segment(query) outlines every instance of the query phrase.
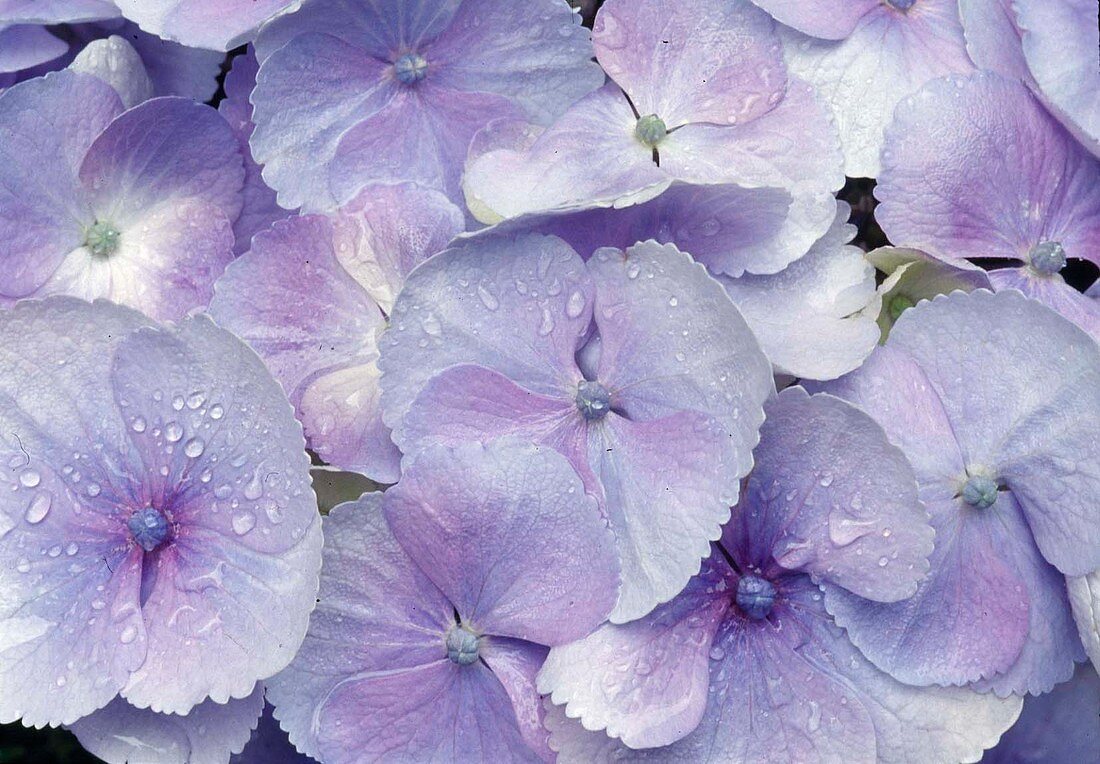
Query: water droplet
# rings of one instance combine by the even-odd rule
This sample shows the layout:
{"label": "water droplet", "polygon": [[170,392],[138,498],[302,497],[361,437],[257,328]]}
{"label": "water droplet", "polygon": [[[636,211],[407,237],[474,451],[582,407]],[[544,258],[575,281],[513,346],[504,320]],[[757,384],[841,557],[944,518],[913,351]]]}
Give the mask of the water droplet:
{"label": "water droplet", "polygon": [[495,311],[499,306],[499,302],[495,296],[490,292],[488,288],[483,285],[479,285],[477,288],[477,293],[481,301],[486,308],[491,311]]}
{"label": "water droplet", "polygon": [[101,486],[97,483],[93,482],[88,484],[86,488],[86,492],[88,496],[94,498],[100,495],[101,491],[102,491]]}
{"label": "water droplet", "polygon": [[553,330],[555,325],[553,317],[548,307],[544,306],[542,309],[542,319],[538,331],[539,336],[548,336]]}
{"label": "water droplet", "polygon": [[205,402],[205,396],[200,392],[194,392],[189,395],[186,402],[189,409],[196,410]]}
{"label": "water droplet", "polygon": [[220,420],[224,415],[224,408],[219,404],[215,404],[209,408],[209,415],[212,419],[216,420]]}
{"label": "water droplet", "polygon": [[423,320],[422,325],[423,331],[433,337],[437,337],[441,335],[441,325],[437,317],[433,314],[429,313]]}
{"label": "water droplet", "polygon": [[29,572],[31,568],[29,561],[24,558],[18,561],[16,566],[16,570],[20,573],[24,574]]}
{"label": "water droplet", "polygon": [[172,398],[171,406],[174,410],[179,411],[183,409],[184,405],[184,400],[182,396],[177,395]]}
{"label": "water droplet", "polygon": [[192,438],[185,444],[184,451],[185,455],[190,458],[197,458],[203,454],[205,446],[204,441],[199,438]]}
{"label": "water droplet", "polygon": [[31,488],[38,486],[41,480],[40,474],[36,471],[32,469],[27,469],[20,474],[19,481],[24,487]]}
{"label": "water droplet", "polygon": [[580,290],[576,290],[569,296],[566,306],[566,313],[569,318],[576,318],[580,316],[584,309],[586,304],[586,297]]}
{"label": "water droplet", "polygon": [[878,563],[879,567],[885,567],[888,563],[889,561],[887,557],[883,556],[879,558]]}
{"label": "water droplet", "polygon": [[142,433],[147,429],[147,424],[145,419],[139,416],[132,421],[131,426],[134,431],[138,433]]}
{"label": "water droplet", "polygon": [[119,639],[122,644],[130,644],[137,638],[137,631],[136,627],[132,625],[127,625],[120,634]]}
{"label": "water droplet", "polygon": [[243,492],[246,499],[251,500],[259,499],[263,494],[263,487],[259,475],[259,471],[254,471],[249,482],[245,487]]}
{"label": "water droplet", "polygon": [[256,526],[256,516],[249,512],[245,512],[233,518],[232,522],[232,526],[235,533],[242,536],[250,532]]}
{"label": "water droplet", "polygon": [[165,437],[168,442],[173,443],[178,442],[182,437],[183,433],[183,429],[178,423],[173,421],[165,425]]}
{"label": "water droplet", "polygon": [[70,557],[76,555],[79,550],[79,546],[75,542],[71,542],[65,549],[66,555]]}
{"label": "water droplet", "polygon": [[725,652],[723,648],[719,646],[715,646],[710,649],[709,653],[709,657],[713,660],[717,661],[723,659],[725,656]]}
{"label": "water droplet", "polygon": [[50,509],[52,501],[52,496],[47,492],[43,492],[35,495],[31,501],[26,511],[25,516],[26,521],[31,524],[36,524],[44,520]]}

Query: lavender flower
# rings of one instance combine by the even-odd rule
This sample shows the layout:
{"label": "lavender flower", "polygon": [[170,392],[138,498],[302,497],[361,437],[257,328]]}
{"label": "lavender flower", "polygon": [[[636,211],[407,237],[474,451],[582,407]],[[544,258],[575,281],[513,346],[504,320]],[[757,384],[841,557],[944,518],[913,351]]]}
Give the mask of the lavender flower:
{"label": "lavender flower", "polygon": [[296,9],[303,0],[177,0],[113,0],[122,14],[151,34],[189,46],[226,51],[251,41],[260,25],[278,14]]}

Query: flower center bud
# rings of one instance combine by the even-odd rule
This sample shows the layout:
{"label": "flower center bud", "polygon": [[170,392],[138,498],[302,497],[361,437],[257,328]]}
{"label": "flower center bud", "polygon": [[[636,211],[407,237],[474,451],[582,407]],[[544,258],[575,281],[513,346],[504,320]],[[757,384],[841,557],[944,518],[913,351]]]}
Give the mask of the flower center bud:
{"label": "flower center bud", "polygon": [[462,625],[456,625],[447,633],[446,640],[447,657],[453,662],[461,666],[469,665],[477,661],[479,656],[479,650],[480,638]]}
{"label": "flower center bud", "polygon": [[993,505],[997,499],[998,487],[995,481],[988,477],[980,475],[969,476],[964,485],[960,495],[964,502],[979,509],[984,509]]}
{"label": "flower center bud", "polygon": [[151,552],[158,548],[168,537],[170,530],[170,526],[164,515],[155,508],[149,506],[133,513],[130,517],[127,524],[132,536],[137,544],[147,552]]}
{"label": "flower center bud", "polygon": [[426,77],[427,73],[428,63],[424,57],[416,53],[406,53],[399,57],[393,64],[395,76],[403,85],[413,85]]}
{"label": "flower center bud", "polygon": [[117,251],[120,241],[120,233],[111,223],[97,220],[86,232],[85,245],[95,256],[104,257],[110,256]]}
{"label": "flower center bud", "polygon": [[575,401],[576,405],[586,420],[595,421],[603,418],[610,410],[610,394],[602,384],[596,381],[583,380],[579,383]]}
{"label": "flower center bud", "polygon": [[908,11],[916,2],[916,0],[885,0],[886,4],[900,11]]}
{"label": "flower center bud", "polygon": [[776,590],[773,584],[763,578],[752,575],[744,575],[738,582],[735,600],[738,607],[745,615],[754,620],[762,620],[770,614],[776,598]]}
{"label": "flower center bud", "polygon": [[1066,264],[1066,255],[1061,243],[1052,241],[1043,241],[1032,248],[1029,254],[1030,265],[1038,273],[1047,276],[1051,276],[1059,272]]}
{"label": "flower center bud", "polygon": [[636,125],[634,133],[636,138],[647,147],[654,148],[666,137],[667,133],[666,123],[654,113],[640,118]]}

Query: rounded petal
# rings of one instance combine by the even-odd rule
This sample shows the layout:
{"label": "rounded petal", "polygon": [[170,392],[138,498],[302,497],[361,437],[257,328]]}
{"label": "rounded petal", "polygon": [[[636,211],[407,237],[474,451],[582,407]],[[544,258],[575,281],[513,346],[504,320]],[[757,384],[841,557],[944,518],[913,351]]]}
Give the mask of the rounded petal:
{"label": "rounded petal", "polygon": [[834,214],[832,228],[814,244],[806,254],[775,274],[763,275],[746,274],[739,278],[718,277],[756,336],[770,361],[778,371],[806,379],[830,379],[853,370],[872,352],[881,337],[875,321],[881,301],[876,292],[874,271],[857,247],[847,245],[855,232],[847,223],[848,205],[841,203]]}
{"label": "rounded petal", "polygon": [[463,622],[482,633],[512,637],[547,645],[561,644],[584,636],[607,617],[618,593],[619,567],[615,558],[614,539],[592,498],[586,495],[581,480],[563,456],[511,438],[486,444],[428,447],[406,463],[401,481],[384,495],[384,510],[393,532],[413,560],[453,603]]}
{"label": "rounded petal", "polygon": [[196,706],[187,715],[165,714],[135,707],[118,697],[104,708],[79,720],[69,727],[86,750],[109,764],[124,764],[135,761],[152,760],[166,764],[219,764],[243,749],[257,723],[264,704],[263,684],[258,684],[248,697],[221,704],[208,700]]}
{"label": "rounded petal", "polygon": [[859,409],[830,395],[809,396],[802,388],[794,387],[782,391],[768,406],[760,442],[753,455],[756,462],[737,510],[750,543],[738,559],[765,569],[772,559],[786,569],[808,572],[817,582],[827,582],[875,601],[892,602],[911,596],[927,572],[934,534],[918,496],[915,476],[903,453],[888,441],[885,433],[873,419]]}
{"label": "rounded petal", "polygon": [[129,435],[142,461],[137,485],[127,504],[160,507],[172,517],[173,539],[144,562],[141,611],[150,647],[144,663],[132,675],[122,694],[133,705],[163,712],[184,713],[208,696],[218,703],[250,694],[256,681],[270,676],[288,664],[302,640],[315,599],[320,561],[321,531],[300,428],[278,384],[244,344],[202,315],[184,320],[173,330],[146,328],[123,338],[114,354],[110,383],[117,407],[130,424]]}
{"label": "rounded petal", "polygon": [[381,421],[378,395],[376,338],[384,328],[384,317],[376,302],[340,262],[356,253],[363,261],[374,260],[364,227],[350,218],[309,215],[289,219],[256,236],[252,250],[234,262],[216,284],[209,310],[219,323],[245,340],[262,358],[288,394],[305,426],[311,447],[328,462],[347,469],[360,470],[381,481],[394,482],[397,477],[397,454]]}
{"label": "rounded petal", "polygon": [[19,72],[59,58],[69,50],[69,45],[40,26],[30,25],[21,25],[5,26],[0,22],[0,73],[10,73]]}
{"label": "rounded petal", "polygon": [[751,0],[755,4],[766,11],[783,24],[813,37],[831,40],[842,40],[852,33],[862,18],[879,5],[877,0]]}
{"label": "rounded petal", "polygon": [[[878,177],[884,130],[889,123],[897,103],[930,80],[948,73],[974,71],[966,50],[955,0],[925,0],[903,13],[884,3],[866,13],[843,41],[817,40],[791,30],[782,30],[790,72],[808,81],[828,102],[836,119],[844,154],[844,173],[852,177]],[[896,244],[908,245],[917,243],[893,239]]]}
{"label": "rounded petal", "polygon": [[1044,304],[1071,321],[1094,337],[1100,340],[1100,304],[1069,285],[1060,275],[1046,276],[1036,273],[1029,265],[1019,268],[1001,268],[989,272],[988,277],[996,291],[1002,291],[1008,289],[1017,289],[1027,296]]}
{"label": "rounded petal", "polygon": [[249,41],[263,22],[277,14],[295,9],[301,0],[197,0],[115,0],[117,6],[124,15],[151,34],[189,46],[220,51],[227,51]]}
{"label": "rounded petal", "polygon": [[130,43],[120,36],[113,35],[106,38],[92,41],[82,49],[69,66],[71,70],[88,74],[98,77],[114,88],[119,95],[124,107],[129,109],[153,97],[154,93],[153,84],[138,53]]}
{"label": "rounded petal", "polygon": [[1100,570],[1086,576],[1067,579],[1067,585],[1070,602],[1081,640],[1094,667],[1100,670]]}
{"label": "rounded petal", "polygon": [[521,733],[530,748],[546,761],[554,761],[554,756],[547,744],[548,733],[543,724],[545,716],[542,699],[536,688],[536,676],[547,655],[547,650],[544,646],[505,637],[490,637],[484,641],[480,654],[483,660],[503,686],[511,701]]}
{"label": "rounded petal", "polygon": [[1100,248],[1100,163],[1080,147],[1021,84],[987,72],[965,77],[940,78],[900,104],[887,134],[881,178],[875,192],[881,202],[875,214],[887,236],[896,244],[918,248],[945,259],[995,257],[1028,260],[1031,248],[1044,241],[1059,241],[1068,257],[1097,261]]}
{"label": "rounded petal", "polygon": [[315,764],[315,760],[299,752],[290,742],[286,734],[272,714],[273,707],[268,703],[264,707],[258,723],[243,751],[230,757],[229,764]]}
{"label": "rounded petal", "polygon": [[[187,47],[142,31],[134,24],[127,22],[121,25],[112,23],[108,28],[112,33],[122,35],[131,42],[140,55],[153,82],[156,94],[162,96],[178,96],[200,102],[205,102],[213,98],[218,88],[218,80],[225,57],[222,53]],[[91,31],[97,34],[103,34],[94,26]]]}
{"label": "rounded petal", "polygon": [[65,255],[83,244],[85,229],[95,221],[77,174],[88,149],[103,129],[124,109],[118,95],[110,86],[95,77],[66,71],[18,84],[0,94],[0,130],[6,138],[0,143],[0,268],[0,295],[8,299],[31,295],[58,266]]}
{"label": "rounded petal", "polygon": [[670,744],[690,733],[702,718],[708,700],[711,677],[709,656],[713,639],[730,604],[727,588],[732,574],[721,556],[715,553],[703,563],[702,570],[675,599],[658,607],[644,618],[625,624],[605,624],[584,639],[552,649],[538,676],[538,689],[555,703],[564,705],[568,716],[575,718],[588,730],[605,730],[607,735],[632,748],[650,748]]}
{"label": "rounded petal", "polygon": [[118,8],[108,0],[6,0],[0,12],[0,21],[7,23],[55,24],[84,22],[112,18],[118,15]]}
{"label": "rounded petal", "polygon": [[[1066,575],[1082,575],[1100,567],[1100,506],[1093,499],[1100,486],[1088,465],[1100,457],[1095,434],[1100,427],[1100,401],[1094,396],[1082,397],[1079,391],[1100,389],[1100,349],[1088,335],[1046,307],[1013,291],[994,294],[980,290],[935,298],[906,312],[890,334],[890,346],[906,353],[922,367],[936,389],[968,466],[989,468],[1015,494],[1044,557]],[[1024,340],[1041,331],[1046,340],[1038,347]],[[996,397],[986,394],[992,389],[998,390]]]}
{"label": "rounded petal", "polygon": [[660,0],[610,0],[601,6],[592,29],[597,57],[607,73],[626,92],[640,115],[656,114],[672,129],[690,123],[737,124],[758,118],[781,100],[786,86],[786,73],[782,58],[782,50],[771,19],[745,0],[684,0],[671,5]]}
{"label": "rounded petal", "polygon": [[1032,79],[1024,56],[1012,0],[959,0],[958,4],[967,50],[971,58],[980,69],[993,71],[1008,77],[1031,83]]}
{"label": "rounded petal", "polygon": [[559,395],[582,378],[573,357],[591,321],[593,288],[590,277],[577,253],[558,238],[531,235],[499,240],[462,242],[425,262],[412,272],[395,304],[390,329],[380,338],[384,421],[395,429],[427,381],[444,369],[460,363],[475,363],[502,373],[517,384],[540,394]]}

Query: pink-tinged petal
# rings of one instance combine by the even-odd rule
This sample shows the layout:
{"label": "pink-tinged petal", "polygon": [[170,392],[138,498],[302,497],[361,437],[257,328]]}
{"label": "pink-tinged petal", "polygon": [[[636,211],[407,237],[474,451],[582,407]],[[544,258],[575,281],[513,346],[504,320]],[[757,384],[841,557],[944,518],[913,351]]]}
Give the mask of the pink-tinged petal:
{"label": "pink-tinged petal", "polygon": [[234,220],[241,210],[241,192],[244,176],[243,163],[238,144],[227,123],[212,108],[180,98],[158,98],[144,103],[119,116],[100,134],[89,148],[80,168],[80,179],[89,193],[97,216],[124,232],[127,227],[141,224],[146,210],[168,201],[198,200],[219,208],[228,220]]}
{"label": "pink-tinged petal", "polygon": [[472,362],[499,372],[530,391],[551,396],[573,388],[582,379],[573,357],[592,320],[593,281],[577,253],[558,238],[531,235],[494,241],[469,241],[460,243],[420,265],[410,275],[395,304],[390,327],[380,339],[384,422],[396,428],[419,392],[434,375],[453,365]]}
{"label": "pink-tinged petal", "polygon": [[124,107],[129,109],[153,97],[154,87],[139,54],[125,38],[115,35],[106,38],[89,42],[74,59],[68,68],[75,71],[96,76],[114,88],[119,95]]}
{"label": "pink-tinged petal", "polygon": [[539,762],[541,757],[527,746],[507,692],[492,671],[480,662],[461,667],[447,660],[399,671],[369,673],[337,686],[318,708],[317,724],[322,730],[318,758],[332,764],[346,764],[390,758],[400,761],[481,762]]}
{"label": "pink-tinged petal", "polygon": [[86,229],[95,219],[78,179],[79,165],[98,134],[124,109],[115,90],[95,77],[69,72],[60,72],[14,86],[0,96],[0,216],[0,295],[9,299],[32,295],[69,252],[83,244]]}
{"label": "pink-tinged petal", "polygon": [[364,228],[364,245],[345,251],[337,251],[341,264],[366,290],[385,313],[389,314],[408,274],[420,263],[444,249],[463,229],[465,223],[462,212],[441,193],[412,183],[370,186],[341,209],[341,213],[358,221]]}
{"label": "pink-tinged petal", "polygon": [[256,725],[264,705],[263,684],[258,684],[248,697],[221,704],[208,700],[196,706],[186,715],[164,714],[134,707],[121,698],[117,698],[104,708],[79,720],[69,727],[86,750],[109,764],[124,764],[128,762],[155,761],[165,764],[215,764],[242,750]]}
{"label": "pink-tinged petal", "polygon": [[[844,151],[844,173],[853,177],[878,177],[884,130],[890,122],[896,105],[931,79],[950,73],[974,71],[967,53],[955,0],[923,0],[902,13],[884,2],[866,13],[849,36],[840,42],[813,39],[792,30],[784,30],[783,36],[790,72],[810,82],[833,111]],[[899,245],[913,243],[895,240]]]}
{"label": "pink-tinged petal", "polygon": [[4,23],[53,24],[86,22],[117,17],[119,13],[117,7],[107,0],[3,0],[0,4],[0,22]]}
{"label": "pink-tinged petal", "polygon": [[818,592],[811,588],[792,594],[792,608],[796,615],[788,623],[786,638],[791,641],[802,640],[795,648],[806,661],[827,675],[853,689],[873,724],[877,762],[939,761],[977,761],[1017,719],[1023,700],[1018,695],[1005,698],[974,692],[970,687],[914,687],[898,681],[869,662],[828,617],[821,605]]}
{"label": "pink-tinged petal", "polygon": [[[1100,567],[1100,505],[1091,499],[1100,488],[1091,465],[1098,458],[1095,433],[1100,427],[1100,409],[1095,398],[1082,398],[1079,392],[1100,386],[1100,349],[1087,334],[1048,308],[1011,290],[996,294],[980,290],[968,294],[959,292],[921,304],[906,312],[891,332],[890,345],[910,355],[925,371],[940,397],[969,469],[986,470],[1011,490],[1021,505],[1040,550],[1046,559],[1066,575],[1082,575]],[[1021,339],[1034,336],[1041,331],[1046,341],[1035,348]],[[1000,392],[991,398],[986,392],[992,388]]]}
{"label": "pink-tinged petal", "polygon": [[974,63],[981,69],[992,71],[1010,78],[1022,80],[1029,83],[1033,82],[1024,56],[1012,0],[958,0],[958,8],[968,52]]}
{"label": "pink-tinged petal", "polygon": [[400,483],[386,492],[383,502],[386,518],[403,548],[454,605],[463,622],[480,633],[513,637],[547,645],[561,644],[585,636],[608,616],[618,594],[619,566],[615,558],[614,539],[593,498],[587,495],[579,478],[564,456],[516,439],[501,439],[485,444],[428,447],[407,462]]}
{"label": "pink-tinged petal", "polygon": [[287,735],[272,714],[273,707],[268,703],[264,707],[258,723],[243,751],[230,757],[229,764],[315,764],[315,760],[297,751],[290,742]]}
{"label": "pink-tinged petal", "polygon": [[587,260],[600,247],[626,248],[649,239],[673,244],[715,272],[739,276],[746,272],[767,273],[779,270],[805,253],[818,236],[799,227],[791,212],[793,198],[783,189],[743,189],[734,185],[700,186],[676,182],[656,199],[623,208],[577,208],[522,216],[495,226],[481,236],[514,235],[523,230],[562,237]]}
{"label": "pink-tinged petal", "polygon": [[710,542],[717,539],[730,514],[730,505],[736,501],[740,461],[733,459],[725,426],[698,412],[681,412],[656,420],[637,422],[610,413],[597,427],[590,427],[589,464],[601,483],[604,507],[617,540],[622,569],[622,592],[609,620],[622,624],[641,617],[680,592],[710,553]]}
{"label": "pink-tinged petal", "polygon": [[480,655],[504,688],[511,701],[518,725],[529,747],[545,761],[553,762],[555,758],[547,743],[548,733],[543,724],[544,714],[542,699],[536,687],[536,676],[547,655],[547,648],[527,642],[503,637],[490,637],[482,643]]}
{"label": "pink-tinged petal", "polygon": [[832,227],[802,256],[777,273],[770,275],[745,274],[739,278],[719,277],[720,281],[754,333],[772,364],[779,371],[806,379],[830,379],[855,369],[872,351],[880,339],[875,319],[879,311],[880,299],[876,292],[874,271],[857,247],[847,245],[855,231],[847,222],[848,206],[841,202],[834,214]]}
{"label": "pink-tinged petal", "polygon": [[220,51],[226,51],[250,41],[261,24],[277,14],[293,10],[300,5],[300,0],[186,0],[114,0],[120,11],[147,32],[184,45]]}
{"label": "pink-tinged petal", "polygon": [[118,250],[106,257],[94,254],[87,246],[81,246],[69,253],[37,291],[36,295],[66,294],[89,300],[103,298],[138,309],[158,320],[176,320],[194,308],[205,306],[213,294],[214,282],[232,259],[233,235],[231,224],[220,208],[198,199],[161,201],[146,209],[139,220],[120,232]]}
{"label": "pink-tinged petal", "polygon": [[660,245],[650,240],[624,250],[599,249],[587,264],[597,292],[594,314],[601,340],[601,353],[597,376],[611,394],[611,408],[634,420],[653,420],[684,411],[701,412],[722,425],[728,435],[723,462],[731,472],[722,478],[733,484],[749,472],[763,414],[763,403],[775,391],[770,367],[753,334],[720,284],[699,264],[672,245]]}
{"label": "pink-tinged petal", "polygon": [[685,0],[672,5],[658,0],[610,0],[601,6],[592,29],[597,58],[608,74],[629,95],[640,116],[655,114],[671,129],[690,123],[737,124],[754,120],[769,111],[782,99],[787,83],[781,46],[770,17],[745,0]]}
{"label": "pink-tinged petal", "polygon": [[1100,680],[1095,671],[1085,664],[1078,668],[1073,679],[1056,687],[1052,692],[1027,698],[1018,721],[1002,737],[998,745],[987,753],[982,760],[983,764],[1012,764],[1050,762],[1085,762],[1095,757],[1096,751],[1100,749],[1100,726],[1095,722],[1100,715]]}
{"label": "pink-tinged petal", "polygon": [[824,101],[802,80],[791,80],[783,99],[764,115],[742,124],[727,126],[700,124],[687,125],[672,133],[659,145],[662,169],[681,180],[699,183],[733,183],[751,187],[758,186],[782,187],[791,190],[807,209],[806,214],[815,213],[824,217],[823,231],[831,220],[836,208],[827,204],[825,198],[843,185],[842,159],[836,130]]}
{"label": "pink-tinged petal", "polygon": [[1085,576],[1067,579],[1068,595],[1082,643],[1094,667],[1100,667],[1100,570]]}
{"label": "pink-tinged petal", "polygon": [[[447,27],[445,34],[423,50],[431,68],[436,61],[439,69],[431,75],[441,86],[467,94],[475,92],[504,96],[521,107],[526,118],[539,125],[549,125],[576,101],[604,83],[604,73],[594,61],[590,33],[581,25],[579,16],[557,0],[531,0],[527,2],[501,4],[495,0],[462,0]],[[493,23],[483,23],[490,17]]]}
{"label": "pink-tinged petal", "polygon": [[[372,493],[333,509],[323,520],[325,538],[323,572],[316,610],[311,614],[309,630],[298,654],[287,668],[267,682],[267,697],[275,707],[275,714],[297,749],[318,759],[322,741],[335,731],[331,724],[314,725],[315,714],[323,712],[326,700],[338,686],[358,683],[362,679],[420,666],[434,667],[448,662],[444,636],[453,619],[453,606],[404,551],[391,532],[381,511],[382,493]],[[369,715],[349,726],[367,737],[386,728]]]}
{"label": "pink-tinged petal", "polygon": [[903,453],[889,442],[881,426],[859,409],[831,395],[810,396],[800,387],[784,389],[766,408],[767,418],[761,430],[760,444],[753,453],[756,464],[748,479],[744,497],[736,509],[751,547],[741,558],[764,569],[772,558],[786,569],[808,572],[817,582],[828,582],[873,600],[891,602],[911,596],[928,570],[934,535],[918,497],[916,478]]}
{"label": "pink-tinged petal", "polygon": [[841,40],[847,37],[855,30],[861,19],[880,4],[878,0],[753,0],[754,4],[771,14],[779,22],[810,36],[830,40]]}
{"label": "pink-tinged petal", "polygon": [[519,146],[496,145],[482,153],[471,152],[463,179],[463,191],[470,210],[480,222],[493,223],[523,214],[569,206],[620,207],[650,199],[661,193],[671,183],[668,174],[652,162],[652,150],[634,136],[637,119],[621,90],[612,82],[580,100],[532,142],[521,134]]}
{"label": "pink-tinged petal", "polygon": [[245,169],[245,178],[242,193],[242,210],[234,224],[235,253],[239,255],[249,251],[253,235],[269,228],[276,222],[295,214],[278,206],[275,192],[266,184],[261,174],[261,168],[254,160],[249,142],[254,129],[252,119],[253,107],[249,100],[255,84],[258,67],[254,52],[251,47],[246,53],[235,57],[224,82],[226,97],[218,106],[219,113],[226,119],[237,138]]}
{"label": "pink-tinged petal", "polygon": [[1059,242],[1067,257],[1097,260],[1100,249],[1100,163],[1081,148],[1021,84],[988,72],[965,77],[940,78],[900,104],[887,134],[882,174],[875,193],[882,202],[875,214],[889,238],[899,245],[917,247],[944,259],[996,257],[1029,261],[1031,249],[1042,242]]}
{"label": "pink-tinged petal", "polygon": [[0,72],[5,73],[22,71],[59,58],[69,50],[69,45],[40,26],[26,25],[5,26],[0,21]]}
{"label": "pink-tinged petal", "polygon": [[314,605],[321,554],[321,532],[301,431],[277,382],[242,342],[200,315],[185,320],[172,330],[149,328],[130,333],[114,353],[111,383],[117,406],[132,422],[129,435],[142,460],[140,493],[130,500],[136,507],[153,506],[166,513],[172,524],[171,541],[145,559],[142,610],[150,652],[121,694],[135,706],[165,712],[184,713],[208,696],[218,703],[250,694],[256,681],[271,676],[290,661],[304,637],[309,613]]}
{"label": "pink-tinged petal", "polygon": [[152,80],[157,95],[166,96],[174,95],[200,102],[205,102],[213,98],[218,88],[218,79],[225,56],[219,52],[202,50],[184,46],[141,31],[136,25],[127,22],[123,24],[112,23],[104,29],[94,27],[90,30],[100,36],[106,31],[123,36],[130,41],[141,56]]}
{"label": "pink-tinged petal", "polygon": [[691,732],[701,720],[708,701],[711,676],[709,655],[714,637],[728,609],[731,572],[722,557],[714,552],[703,564],[702,570],[674,600],[659,606],[644,618],[623,625],[605,624],[584,639],[552,649],[538,677],[538,689],[555,703],[564,705],[569,716],[578,719],[587,730],[602,730],[631,748],[649,748],[673,743]]}
{"label": "pink-tinged petal", "polygon": [[[381,420],[378,405],[376,338],[385,328],[383,313],[362,286],[341,265],[342,252],[357,252],[367,247],[364,229],[350,218],[309,215],[281,221],[255,238],[253,249],[233,263],[219,281],[209,310],[219,323],[245,340],[260,356],[285,389],[304,424],[311,447],[336,466],[367,472],[370,476],[387,483],[396,480],[396,456]],[[368,444],[380,447],[359,451]]]}
{"label": "pink-tinged petal", "polygon": [[[8,371],[0,379],[0,481],[0,586],[5,593],[0,610],[0,719],[5,723],[21,718],[28,727],[70,723],[108,703],[146,656],[146,640],[139,607],[140,555],[132,554],[124,519],[119,519],[116,501],[134,486],[126,475],[135,458],[126,444],[125,426],[112,403],[107,381],[112,345],[147,321],[137,313],[102,301],[93,305],[66,298],[27,302],[0,313],[0,366]],[[93,456],[101,448],[114,454],[114,463],[104,468]]]}
{"label": "pink-tinged petal", "polygon": [[1044,304],[1071,321],[1094,337],[1100,340],[1100,304],[1070,286],[1059,274],[1045,275],[1037,272],[1029,266],[1018,268],[1003,268],[989,272],[988,276],[995,290],[1017,289],[1027,296]]}
{"label": "pink-tinged petal", "polygon": [[1013,0],[1012,5],[1021,34],[1024,58],[1042,96],[1067,127],[1095,155],[1100,157],[1100,72],[1096,64],[1096,52],[1100,45],[1100,29],[1097,22],[1098,9],[1090,0]]}
{"label": "pink-tinged petal", "polygon": [[377,113],[395,96],[395,85],[387,73],[388,65],[345,42],[323,34],[309,34],[296,37],[266,57],[258,46],[261,64],[252,96],[256,128],[250,140],[255,161],[264,167],[263,177],[278,193],[279,205],[289,209],[302,207],[309,211],[332,209],[340,205],[330,186],[329,171],[342,136],[364,118]]}

